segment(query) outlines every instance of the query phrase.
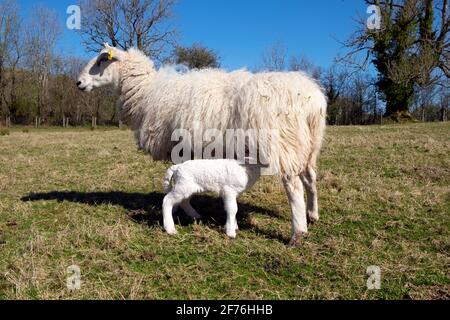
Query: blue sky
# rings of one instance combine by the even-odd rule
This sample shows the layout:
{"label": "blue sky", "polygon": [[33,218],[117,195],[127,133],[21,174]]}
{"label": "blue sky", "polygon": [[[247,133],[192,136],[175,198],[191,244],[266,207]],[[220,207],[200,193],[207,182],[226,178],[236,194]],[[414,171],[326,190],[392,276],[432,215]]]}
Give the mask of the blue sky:
{"label": "blue sky", "polygon": [[[260,64],[262,54],[267,47],[276,42],[283,43],[288,50],[289,54],[304,55],[318,65],[325,67],[329,66],[338,52],[342,52],[341,46],[335,39],[344,40],[351,34],[355,27],[355,17],[366,15],[366,6],[363,0],[179,0],[175,8],[173,23],[179,31],[179,42],[185,46],[197,42],[212,48],[220,54],[223,68],[232,70],[244,67],[253,68]],[[68,6],[77,2],[76,0],[43,0],[39,1],[23,0],[18,0],[23,16],[27,16],[36,4],[46,5],[56,11],[64,28],[64,32],[58,44],[58,53],[65,55],[78,55],[88,57],[92,55],[85,52],[80,43],[80,39],[77,33],[65,28],[65,22],[68,16],[66,10]]]}

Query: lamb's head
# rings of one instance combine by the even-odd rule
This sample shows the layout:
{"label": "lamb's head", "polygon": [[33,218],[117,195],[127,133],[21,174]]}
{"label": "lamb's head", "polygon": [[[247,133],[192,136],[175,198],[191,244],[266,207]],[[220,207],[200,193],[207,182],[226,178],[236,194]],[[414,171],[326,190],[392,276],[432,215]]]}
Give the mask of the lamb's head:
{"label": "lamb's head", "polygon": [[119,64],[126,53],[119,49],[112,47],[105,43],[103,48],[97,57],[93,58],[84,68],[80,74],[77,81],[77,86],[80,90],[90,92],[92,89],[109,85],[117,86],[119,81]]}

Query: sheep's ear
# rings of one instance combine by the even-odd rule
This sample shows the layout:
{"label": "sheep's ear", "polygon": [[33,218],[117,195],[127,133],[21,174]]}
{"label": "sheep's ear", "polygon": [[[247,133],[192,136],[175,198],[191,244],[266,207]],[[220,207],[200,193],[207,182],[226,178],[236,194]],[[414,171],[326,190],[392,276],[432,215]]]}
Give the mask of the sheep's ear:
{"label": "sheep's ear", "polygon": [[110,47],[106,50],[108,50],[108,60],[110,60],[114,59],[120,61],[123,59],[124,52],[121,50],[117,48],[113,47]]}
{"label": "sheep's ear", "polygon": [[109,44],[105,42],[103,45],[105,49],[111,49],[112,48]]}
{"label": "sheep's ear", "polygon": [[104,61],[109,60],[116,60],[121,61],[124,53],[123,51],[117,48],[110,46],[106,43],[104,45],[104,50],[101,51],[103,52],[101,56],[101,57]]}

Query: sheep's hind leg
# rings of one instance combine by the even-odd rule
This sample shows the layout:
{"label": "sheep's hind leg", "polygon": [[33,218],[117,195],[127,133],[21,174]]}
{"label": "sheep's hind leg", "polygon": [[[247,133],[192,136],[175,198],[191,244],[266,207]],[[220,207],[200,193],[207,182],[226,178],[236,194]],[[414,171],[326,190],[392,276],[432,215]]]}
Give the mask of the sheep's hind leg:
{"label": "sheep's hind leg", "polygon": [[194,219],[200,219],[201,217],[201,216],[192,206],[189,199],[186,199],[181,202],[180,207],[184,210],[187,215]]}
{"label": "sheep's hind leg", "polygon": [[305,205],[303,184],[298,176],[291,176],[283,179],[283,183],[286,190],[292,213],[292,237],[289,243],[289,246],[295,246],[298,242],[301,237],[306,235],[308,231],[307,226],[306,208]]}
{"label": "sheep's hind leg", "polygon": [[179,204],[183,199],[181,199],[174,194],[174,193],[171,192],[165,196],[163,200],[163,223],[165,231],[169,234],[173,235],[177,233],[172,215],[173,207]]}
{"label": "sheep's hind leg", "polygon": [[227,236],[231,238],[235,238],[236,236],[236,232],[238,228],[237,225],[236,215],[238,210],[237,203],[237,199],[236,201],[237,196],[235,192],[231,191],[226,191],[223,196],[223,199],[225,208],[227,215],[227,221],[225,227],[226,232]]}
{"label": "sheep's hind leg", "polygon": [[306,191],[307,197],[307,214],[308,222],[313,223],[319,221],[318,203],[318,199],[316,183],[316,172],[309,166],[300,176],[301,179]]}

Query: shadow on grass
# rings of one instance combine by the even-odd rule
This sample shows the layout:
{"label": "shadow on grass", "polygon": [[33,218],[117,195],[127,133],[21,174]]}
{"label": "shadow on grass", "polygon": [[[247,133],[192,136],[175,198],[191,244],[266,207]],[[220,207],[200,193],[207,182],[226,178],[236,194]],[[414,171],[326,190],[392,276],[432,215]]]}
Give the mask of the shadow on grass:
{"label": "shadow on grass", "polygon": [[[25,202],[32,201],[51,200],[75,202],[94,206],[103,205],[118,205],[127,210],[127,217],[135,222],[151,226],[158,225],[162,225],[162,204],[165,194],[159,192],[143,193],[114,192],[87,192],[65,191],[53,191],[45,193],[32,193],[20,199]],[[221,198],[205,195],[196,195],[191,200],[191,204],[202,216],[201,221],[209,226],[220,227],[224,225],[226,221],[226,214]],[[274,218],[280,218],[279,214],[272,210],[263,208],[246,203],[238,202],[239,211],[237,217],[240,230],[246,230],[250,229],[268,238],[275,239],[284,242],[288,240],[282,236],[260,228],[252,223],[249,214],[256,213],[268,215]],[[186,215],[180,208],[174,215],[175,222],[184,226],[192,224],[193,220]]]}

